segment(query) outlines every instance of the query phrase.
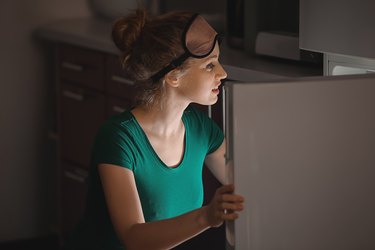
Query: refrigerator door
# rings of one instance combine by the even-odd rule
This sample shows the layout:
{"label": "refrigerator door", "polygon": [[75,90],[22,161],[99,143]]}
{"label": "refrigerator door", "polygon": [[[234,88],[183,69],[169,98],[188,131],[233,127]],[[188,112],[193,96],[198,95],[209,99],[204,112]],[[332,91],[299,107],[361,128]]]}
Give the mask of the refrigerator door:
{"label": "refrigerator door", "polygon": [[275,82],[243,83],[229,83],[225,86],[227,103],[226,112],[226,135],[228,143],[227,162],[233,163],[233,179],[237,193],[245,196],[245,209],[234,223],[234,239],[230,233],[232,224],[228,223],[228,244],[227,249],[248,250],[282,249],[289,250],[375,249],[375,79],[375,75],[360,75],[355,76],[339,76],[286,80]]}

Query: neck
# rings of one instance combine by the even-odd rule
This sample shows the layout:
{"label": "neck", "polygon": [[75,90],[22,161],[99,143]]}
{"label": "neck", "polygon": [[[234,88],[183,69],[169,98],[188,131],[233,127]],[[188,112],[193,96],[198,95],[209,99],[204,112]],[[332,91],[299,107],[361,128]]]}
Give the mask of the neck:
{"label": "neck", "polygon": [[149,107],[143,106],[139,106],[132,110],[133,114],[144,130],[150,133],[159,135],[160,136],[169,136],[175,134],[181,130],[182,122],[182,116],[184,111],[188,105],[188,103],[178,103],[175,101],[168,101],[168,99],[162,103]]}

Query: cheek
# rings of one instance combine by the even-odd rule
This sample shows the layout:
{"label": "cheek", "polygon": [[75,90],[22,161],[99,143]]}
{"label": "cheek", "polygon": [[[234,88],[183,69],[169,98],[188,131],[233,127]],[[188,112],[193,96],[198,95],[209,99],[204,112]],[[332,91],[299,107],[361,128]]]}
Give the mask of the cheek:
{"label": "cheek", "polygon": [[193,84],[201,84],[205,85],[205,83],[212,81],[213,77],[211,76],[213,76],[212,72],[205,70],[201,70],[199,71],[195,71],[195,73],[191,75],[191,81],[192,81],[196,82]]}
{"label": "cheek", "polygon": [[180,90],[182,94],[190,99],[194,99],[194,101],[197,97],[198,99],[205,98],[208,93],[210,92],[209,85],[210,84],[205,84],[205,82],[201,77],[195,76],[190,76],[184,83],[184,84]]}
{"label": "cheek", "polygon": [[202,92],[203,96],[208,90],[211,90],[212,86],[212,84],[211,84],[214,80],[213,73],[202,69],[193,69],[187,74],[183,76],[183,88],[185,93],[192,93],[197,94],[197,92]]}

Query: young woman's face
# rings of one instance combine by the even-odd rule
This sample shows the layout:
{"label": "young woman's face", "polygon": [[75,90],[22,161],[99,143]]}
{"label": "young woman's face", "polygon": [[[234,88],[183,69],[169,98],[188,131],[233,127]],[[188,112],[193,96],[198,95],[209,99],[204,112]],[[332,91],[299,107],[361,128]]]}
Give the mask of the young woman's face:
{"label": "young woman's face", "polygon": [[190,65],[185,74],[179,78],[180,83],[178,89],[178,90],[182,97],[187,99],[190,102],[196,103],[204,105],[211,105],[217,102],[221,80],[227,77],[227,74],[219,62],[219,52],[220,54],[218,43],[216,43],[215,47],[211,54],[205,58],[199,59],[194,59],[188,64]]}

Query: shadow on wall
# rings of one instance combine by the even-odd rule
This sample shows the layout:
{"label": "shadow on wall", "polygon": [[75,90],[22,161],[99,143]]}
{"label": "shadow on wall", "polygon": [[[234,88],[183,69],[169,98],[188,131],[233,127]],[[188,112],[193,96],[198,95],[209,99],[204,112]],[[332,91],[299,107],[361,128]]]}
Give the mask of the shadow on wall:
{"label": "shadow on wall", "polygon": [[[48,88],[50,81],[41,49],[32,38],[33,31],[40,26],[60,19],[92,16],[92,14],[86,0],[65,1],[53,0],[37,0],[33,1],[11,0],[2,0],[0,10],[1,64],[0,71],[1,81],[0,102],[1,125],[0,134],[1,165],[0,184],[0,198],[2,202],[0,208],[0,242],[7,242],[19,239],[26,239],[46,235],[53,230],[57,212],[54,209],[56,200],[56,193],[54,187],[56,181],[55,176],[51,175],[56,167],[53,162],[48,162],[45,149],[47,137],[46,125]],[[6,249],[6,245],[1,245],[0,249]],[[47,168],[50,173],[45,173]]]}

